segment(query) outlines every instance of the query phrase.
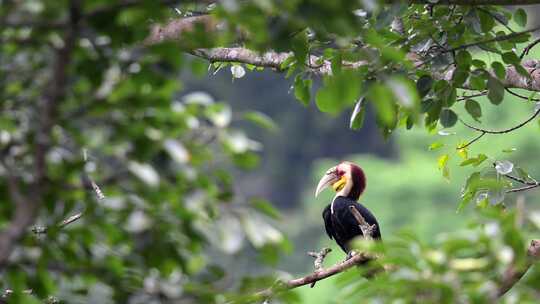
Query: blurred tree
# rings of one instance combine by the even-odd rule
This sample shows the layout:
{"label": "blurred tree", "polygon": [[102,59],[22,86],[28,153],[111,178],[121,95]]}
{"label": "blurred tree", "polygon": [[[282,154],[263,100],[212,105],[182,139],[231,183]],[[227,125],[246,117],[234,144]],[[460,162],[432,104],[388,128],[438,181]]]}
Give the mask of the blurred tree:
{"label": "blurred tree", "polygon": [[[526,251],[526,236],[539,231],[538,217],[520,210],[506,210],[507,194],[538,188],[540,184],[521,167],[507,160],[490,158],[485,151],[472,155],[469,148],[489,136],[503,136],[525,126],[540,114],[535,93],[540,90],[539,60],[523,60],[539,42],[530,36],[539,29],[515,30],[528,24],[524,8],[512,12],[498,5],[536,3],[540,1],[411,1],[215,1],[192,2],[162,1],[1,1],[0,57],[1,143],[0,197],[9,204],[0,205],[0,265],[6,302],[125,303],[169,302],[186,303],[218,303],[278,300],[289,303],[299,298],[289,290],[346,270],[372,256],[387,270],[371,281],[359,280],[358,274],[350,271],[341,281],[347,286],[335,301],[454,303],[490,303],[506,293],[525,273],[539,254],[539,241],[533,241]],[[371,106],[381,134],[386,138],[399,129],[423,128],[432,134],[450,134],[459,120],[475,137],[452,144],[435,142],[429,148],[443,152],[437,165],[443,176],[449,179],[453,158],[460,158],[459,166],[479,167],[466,178],[458,211],[475,202],[479,215],[464,234],[450,233],[433,246],[421,243],[413,233],[392,236],[383,244],[358,243],[358,248],[366,252],[335,266],[295,280],[276,279],[277,274],[257,271],[245,274],[216,265],[218,253],[237,254],[246,239],[259,253],[262,261],[272,264],[279,258],[278,249],[287,250],[291,245],[270,221],[280,215],[262,198],[247,197],[230,176],[234,166],[245,171],[258,166],[260,145],[230,123],[236,117],[228,105],[202,93],[187,94],[179,101],[172,99],[181,87],[176,77],[180,68],[189,66],[195,74],[204,74],[209,69],[230,69],[232,78],[242,78],[248,72],[268,68],[292,78],[294,96],[306,106],[314,99],[318,110],[336,115],[351,108],[350,129],[357,130],[363,127],[367,105]],[[464,120],[481,121],[483,106],[475,98],[482,96],[498,107],[509,93],[531,103],[532,113],[508,128],[475,126]],[[539,272],[534,269],[523,283],[515,287],[509,301],[531,301],[537,297]],[[271,130],[277,126],[263,113],[249,111],[242,118]],[[291,134],[318,131],[311,124],[285,130]],[[470,117],[458,116],[456,107],[463,107]],[[327,145],[347,145],[349,141],[336,139]],[[183,51],[204,60],[186,60]],[[496,59],[482,57],[482,52],[493,54]]]}

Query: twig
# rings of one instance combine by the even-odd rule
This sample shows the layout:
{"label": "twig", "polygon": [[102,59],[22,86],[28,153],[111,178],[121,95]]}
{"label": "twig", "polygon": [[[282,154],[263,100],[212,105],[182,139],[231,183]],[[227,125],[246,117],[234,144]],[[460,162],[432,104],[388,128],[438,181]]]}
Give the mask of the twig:
{"label": "twig", "polygon": [[468,147],[474,143],[475,142],[482,138],[486,133],[487,132],[481,132],[480,134],[465,144],[464,145],[460,145],[455,149],[459,150],[464,149]]}
{"label": "twig", "polygon": [[520,56],[520,59],[523,59],[525,55],[528,55],[531,49],[535,47],[539,42],[540,44],[540,38],[537,39],[531,43],[526,47],[523,50]]}
{"label": "twig", "polygon": [[540,183],[536,183],[536,184],[529,185],[517,188],[511,189],[506,191],[506,193],[511,193],[524,191],[539,187],[540,187]]}
{"label": "twig", "polygon": [[461,122],[466,126],[471,129],[489,134],[503,134],[511,132],[516,130],[524,126],[535,118],[540,114],[540,109],[539,109],[534,112],[532,116],[531,116],[526,120],[519,124],[513,127],[507,129],[501,130],[490,130],[478,128],[468,124],[462,120],[460,119]]}
{"label": "twig", "polygon": [[508,88],[505,88],[506,91],[510,94],[525,100],[530,101],[528,100],[535,101],[540,101],[540,98],[532,98],[524,96],[514,92]]}
{"label": "twig", "polygon": [[282,282],[273,287],[263,290],[255,294],[253,300],[262,299],[266,299],[276,293],[306,285],[325,279],[329,277],[347,270],[353,267],[364,263],[373,259],[373,257],[363,253],[355,255],[349,259],[339,263],[329,268],[320,271],[316,271],[306,276]]}
{"label": "twig", "polygon": [[481,92],[476,94],[468,95],[469,96],[464,95],[456,99],[456,101],[460,101],[465,100],[476,97],[485,96],[488,92],[486,91]]}
{"label": "twig", "polygon": [[[90,186],[92,189],[97,199],[98,200],[102,200],[106,198],[106,197],[101,189],[95,182],[88,173],[82,174],[83,184],[87,183],[86,187]],[[56,227],[61,229],[74,222],[80,219],[84,215],[84,211],[82,211],[77,213],[66,218],[56,225]],[[43,234],[47,232],[49,228],[44,226],[37,226],[32,228],[32,231],[36,234]],[[86,163],[88,157],[87,156],[86,150],[83,150],[83,159]]]}
{"label": "twig", "polygon": [[523,31],[519,32],[515,32],[507,35],[498,36],[494,38],[471,43],[467,44],[461,45],[457,47],[443,51],[443,53],[456,51],[485,44],[493,42],[496,42],[508,40],[526,34],[534,32],[540,30],[540,26],[539,26]]}
{"label": "twig", "polygon": [[517,188],[506,190],[506,193],[511,193],[524,191],[532,189],[538,187],[540,187],[540,182],[536,181],[535,179],[531,178],[534,181],[527,181],[524,179],[508,174],[503,174],[503,176],[509,179],[513,180],[522,184],[526,186]]}
{"label": "twig", "polygon": [[362,232],[364,236],[364,238],[369,240],[373,239],[373,235],[377,227],[375,224],[371,225],[369,224],[355,207],[356,206],[350,206],[349,208],[351,212],[357,221]]}
{"label": "twig", "polygon": [[[330,248],[326,247],[321,250],[322,251],[316,252],[308,252],[307,254],[310,256],[315,258],[314,262],[314,266],[315,272],[324,270],[323,269],[322,265],[326,256],[333,250]],[[314,283],[311,283],[310,288],[314,287],[316,282],[312,282]]]}
{"label": "twig", "polygon": [[504,174],[505,177],[518,182],[525,185],[535,185],[539,183],[536,181],[532,182],[526,181],[523,179],[513,176],[509,174]]}

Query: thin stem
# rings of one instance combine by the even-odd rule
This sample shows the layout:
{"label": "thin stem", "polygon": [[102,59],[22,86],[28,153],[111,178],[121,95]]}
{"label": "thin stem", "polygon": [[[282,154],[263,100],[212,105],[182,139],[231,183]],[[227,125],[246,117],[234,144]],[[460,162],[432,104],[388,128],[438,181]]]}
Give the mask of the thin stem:
{"label": "thin stem", "polygon": [[534,183],[536,184],[528,185],[523,187],[511,189],[506,191],[506,193],[522,192],[523,191],[529,190],[535,188],[540,187],[540,183]]}
{"label": "thin stem", "polygon": [[486,133],[487,132],[481,132],[480,134],[465,144],[463,145],[458,146],[457,149],[458,150],[464,149],[471,145],[475,142],[482,138]]}
{"label": "thin stem", "polygon": [[540,44],[540,38],[537,39],[531,43],[526,47],[525,47],[520,56],[520,59],[523,59],[525,55],[528,55],[531,49],[535,47],[539,42]]}
{"label": "thin stem", "polygon": [[506,91],[510,94],[517,97],[528,101],[530,99],[532,101],[540,101],[540,98],[529,98],[527,97],[514,92],[508,88],[505,88]]}
{"label": "thin stem", "polygon": [[489,92],[486,91],[485,91],[475,94],[467,96],[464,96],[466,95],[460,97],[455,100],[457,101],[461,101],[472,98],[484,96]]}
{"label": "thin stem", "polygon": [[539,109],[535,111],[533,115],[526,120],[519,124],[513,127],[507,129],[501,130],[488,130],[476,127],[468,124],[464,121],[461,118],[460,120],[463,124],[469,128],[479,132],[482,132],[488,134],[502,134],[509,133],[518,129],[524,126],[535,118],[540,114],[540,109]]}
{"label": "thin stem", "polygon": [[476,46],[493,42],[497,42],[506,40],[521,36],[522,35],[534,32],[540,30],[540,26],[538,26],[531,29],[520,32],[516,32],[506,35],[500,36],[490,39],[480,41],[462,45],[451,49],[446,50],[443,52],[452,52]]}
{"label": "thin stem", "polygon": [[538,185],[538,182],[536,181],[533,182],[527,181],[518,177],[507,174],[504,174],[505,177],[518,182],[525,185]]}

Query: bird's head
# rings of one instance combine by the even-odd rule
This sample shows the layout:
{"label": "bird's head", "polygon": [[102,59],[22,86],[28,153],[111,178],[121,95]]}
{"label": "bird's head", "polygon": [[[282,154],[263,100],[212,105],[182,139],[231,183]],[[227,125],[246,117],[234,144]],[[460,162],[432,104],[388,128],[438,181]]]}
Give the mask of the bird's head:
{"label": "bird's head", "polygon": [[357,200],[364,190],[366,186],[366,178],[362,169],[357,165],[351,162],[345,161],[338,164],[338,165],[327,170],[325,174],[318,183],[315,195],[316,196],[330,185],[337,193],[337,195],[346,197]]}

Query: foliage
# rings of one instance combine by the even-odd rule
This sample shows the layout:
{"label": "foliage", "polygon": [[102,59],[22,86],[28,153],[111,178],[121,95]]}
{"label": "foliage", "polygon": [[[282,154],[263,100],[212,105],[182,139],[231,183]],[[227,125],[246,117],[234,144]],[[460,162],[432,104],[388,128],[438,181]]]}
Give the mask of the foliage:
{"label": "foliage", "polygon": [[[70,75],[64,98],[58,99],[47,157],[46,193],[35,226],[30,227],[3,270],[0,288],[12,292],[7,298],[12,303],[37,303],[44,301],[70,303],[143,303],[184,299],[197,302],[215,302],[226,289],[220,283],[227,275],[220,260],[211,256],[240,254],[245,247],[253,247],[269,253],[260,260],[270,262],[289,246],[285,237],[275,227],[268,217],[276,217],[277,212],[262,198],[244,198],[235,185],[231,172],[237,168],[246,171],[258,165],[260,144],[245,135],[243,131],[231,126],[232,122],[245,119],[268,128],[275,128],[272,121],[261,113],[249,112],[242,118],[234,117],[228,103],[214,101],[207,93],[197,92],[178,97],[181,85],[175,76],[179,68],[196,70],[200,63],[184,60],[175,44],[167,44],[141,49],[141,44],[148,27],[146,21],[172,15],[167,7],[147,9],[152,0],[139,6],[108,9],[104,3],[89,3],[84,8],[86,29],[81,32],[69,63],[56,54],[62,47],[62,31],[42,32],[27,26],[2,30],[0,53],[2,115],[0,119],[3,163],[0,195],[3,202],[13,201],[8,192],[8,176],[16,178],[22,189],[31,189],[35,164],[33,160],[41,112],[40,103],[56,79],[48,72],[54,64],[63,64]],[[65,18],[67,11],[65,4],[35,1],[3,4],[2,21],[25,23],[37,19],[52,23]],[[8,204],[1,204],[0,223],[3,228],[8,227],[15,210]],[[80,219],[63,227],[58,224],[70,216],[82,214]],[[108,10],[94,15],[88,13],[103,7]]]}

